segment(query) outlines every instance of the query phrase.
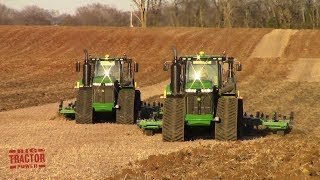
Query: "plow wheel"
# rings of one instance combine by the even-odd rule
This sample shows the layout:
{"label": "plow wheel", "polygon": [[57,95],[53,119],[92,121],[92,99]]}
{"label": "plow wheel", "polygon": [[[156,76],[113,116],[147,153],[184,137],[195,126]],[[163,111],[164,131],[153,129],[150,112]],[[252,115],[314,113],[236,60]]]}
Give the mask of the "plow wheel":
{"label": "plow wheel", "polygon": [[215,139],[223,141],[233,140],[237,140],[238,138],[238,99],[234,97],[222,97],[218,99],[217,115],[220,119],[220,122],[216,123],[215,126]]}
{"label": "plow wheel", "polygon": [[88,87],[80,87],[77,96],[77,102],[75,112],[76,112],[75,115],[76,123],[79,124],[92,124],[93,122],[93,109],[92,105],[93,101],[92,97],[93,91],[92,93],[92,88]]}
{"label": "plow wheel", "polygon": [[123,89],[125,90],[120,90],[117,103],[118,104],[120,108],[116,110],[116,123],[121,124],[134,124],[135,122],[135,90],[133,89]]}
{"label": "plow wheel", "polygon": [[185,125],[184,117],[185,113],[185,109],[184,107],[185,103],[185,99],[181,97],[169,97],[165,99],[164,105],[163,120],[162,131],[163,137],[163,141],[168,142],[180,141],[184,141]]}

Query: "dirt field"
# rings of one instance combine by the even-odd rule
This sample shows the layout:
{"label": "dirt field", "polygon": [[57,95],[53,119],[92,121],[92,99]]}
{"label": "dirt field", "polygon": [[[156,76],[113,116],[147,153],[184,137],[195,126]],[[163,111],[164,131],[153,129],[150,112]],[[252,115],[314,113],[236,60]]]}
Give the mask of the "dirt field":
{"label": "dirt field", "polygon": [[[167,179],[211,179],[218,178],[229,179],[233,178],[250,179],[275,178],[280,179],[287,178],[291,179],[320,178],[320,143],[319,106],[320,93],[319,89],[320,31],[303,30],[241,29],[158,28],[144,29],[108,28],[84,27],[80,28],[62,27],[34,27],[0,26],[0,76],[2,80],[0,87],[0,136],[0,174],[1,179],[14,178],[30,179],[34,177],[43,178],[68,178],[72,177],[102,179],[109,177],[116,179]],[[162,63],[172,58],[171,48],[173,44],[177,45],[179,54],[194,54],[201,50],[207,53],[219,54],[224,50],[242,62],[244,70],[239,73],[238,88],[245,101],[245,110],[250,113],[263,110],[268,113],[275,111],[286,113],[294,110],[296,118],[293,132],[285,137],[270,135],[233,142],[222,142],[198,139],[194,141],[179,143],[162,143],[160,134],[152,137],[144,136],[138,127],[113,124],[77,125],[57,115],[57,100],[74,98],[74,82],[79,76],[74,71],[74,62],[83,58],[82,52],[85,47],[93,54],[113,54],[120,55],[125,52],[140,63],[140,71],[137,75],[137,80],[145,99],[161,94],[170,74],[162,72]],[[45,148],[46,168],[38,169],[12,170],[8,168],[9,164],[8,151],[13,148]],[[23,109],[16,108],[28,107]]]}

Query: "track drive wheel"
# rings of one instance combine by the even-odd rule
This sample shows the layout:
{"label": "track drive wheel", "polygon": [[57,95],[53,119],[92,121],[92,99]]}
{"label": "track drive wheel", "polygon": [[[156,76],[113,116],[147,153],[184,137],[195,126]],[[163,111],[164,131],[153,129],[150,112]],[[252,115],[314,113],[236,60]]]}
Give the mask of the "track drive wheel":
{"label": "track drive wheel", "polygon": [[222,141],[226,141],[230,140],[233,141],[238,139],[238,127],[239,123],[238,122],[238,99],[235,97],[222,97],[218,99],[217,116],[219,117],[220,121],[220,122],[215,123],[215,139]]}
{"label": "track drive wheel", "polygon": [[119,109],[117,109],[116,114],[116,123],[121,124],[133,124],[136,122],[135,115],[135,90],[133,89],[123,89],[119,92],[117,104],[119,105]]}
{"label": "track drive wheel", "polygon": [[79,124],[92,124],[93,122],[93,109],[92,105],[93,103],[92,94],[93,96],[92,88],[90,87],[80,87],[77,96],[77,102],[75,112],[76,112],[75,115],[76,123]]}
{"label": "track drive wheel", "polygon": [[182,97],[167,97],[165,100],[164,104],[163,121],[162,129],[163,141],[167,142],[184,141],[185,125],[184,117],[185,113],[185,99]]}

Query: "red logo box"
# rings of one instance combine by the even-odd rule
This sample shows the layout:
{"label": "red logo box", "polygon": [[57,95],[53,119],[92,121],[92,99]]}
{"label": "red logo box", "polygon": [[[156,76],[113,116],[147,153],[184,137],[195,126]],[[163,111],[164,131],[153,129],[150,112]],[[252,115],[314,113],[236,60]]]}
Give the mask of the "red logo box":
{"label": "red logo box", "polygon": [[41,168],[45,167],[45,156],[44,151],[46,150],[39,148],[28,148],[30,149],[25,149],[9,150],[10,169],[22,169],[37,168]]}

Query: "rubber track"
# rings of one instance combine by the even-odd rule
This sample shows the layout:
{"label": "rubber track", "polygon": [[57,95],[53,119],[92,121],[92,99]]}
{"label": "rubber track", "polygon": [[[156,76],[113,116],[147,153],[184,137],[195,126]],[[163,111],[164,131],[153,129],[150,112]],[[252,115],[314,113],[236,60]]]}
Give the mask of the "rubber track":
{"label": "rubber track", "polygon": [[135,110],[134,115],[134,119],[136,123],[136,119],[137,120],[139,116],[139,112],[141,109],[141,94],[140,90],[135,90],[135,103],[134,112]]}
{"label": "rubber track", "polygon": [[77,96],[76,112],[75,115],[76,123],[79,124],[92,124],[93,122],[93,106],[92,108],[93,100],[93,96],[92,98],[93,92],[91,87],[80,87]]}
{"label": "rubber track", "polygon": [[237,140],[238,128],[238,99],[234,97],[220,97],[218,101],[217,115],[220,119],[220,122],[216,123],[215,126],[215,139],[223,141],[227,141],[231,140],[232,141]]}
{"label": "rubber track", "polygon": [[120,107],[121,108],[116,111],[116,123],[121,124],[134,124],[135,122],[135,90],[131,89],[126,89],[124,90],[120,90],[117,103]]}
{"label": "rubber track", "polygon": [[238,130],[238,135],[237,139],[238,139],[242,138],[244,133],[243,118],[243,99],[239,98],[238,99],[238,109],[237,113],[238,111],[237,117],[238,115],[238,119],[237,121],[238,125],[237,132]]}
{"label": "rubber track", "polygon": [[163,141],[167,142],[184,141],[184,133],[185,123],[184,119],[185,111],[185,98],[171,97],[167,97],[169,98],[166,98],[164,103],[163,122],[162,131],[163,137]]}

